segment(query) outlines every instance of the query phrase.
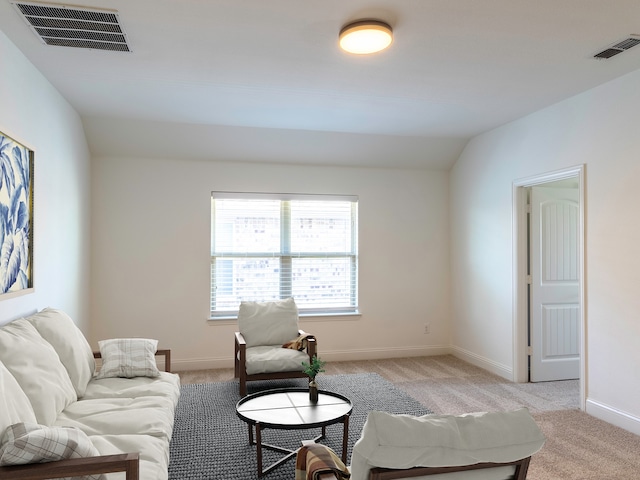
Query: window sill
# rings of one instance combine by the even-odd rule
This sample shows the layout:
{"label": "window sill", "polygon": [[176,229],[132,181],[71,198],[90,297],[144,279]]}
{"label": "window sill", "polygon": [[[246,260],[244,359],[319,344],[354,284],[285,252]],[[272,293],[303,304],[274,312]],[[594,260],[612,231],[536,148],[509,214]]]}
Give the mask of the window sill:
{"label": "window sill", "polygon": [[[361,317],[362,313],[359,311],[354,312],[338,312],[316,313],[302,313],[298,316],[302,322],[311,321],[322,321],[331,320],[337,317]],[[222,316],[220,317],[211,317],[206,320],[209,325],[222,325],[237,324],[237,316]]]}

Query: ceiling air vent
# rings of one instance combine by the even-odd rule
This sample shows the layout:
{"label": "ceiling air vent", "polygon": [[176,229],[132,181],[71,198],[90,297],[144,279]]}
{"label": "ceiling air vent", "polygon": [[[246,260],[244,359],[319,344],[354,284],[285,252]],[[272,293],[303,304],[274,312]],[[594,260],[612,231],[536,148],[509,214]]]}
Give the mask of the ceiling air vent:
{"label": "ceiling air vent", "polygon": [[617,43],[594,55],[594,58],[599,59],[608,59],[625,51],[639,44],[640,42],[640,37],[632,36],[622,41]]}
{"label": "ceiling air vent", "polygon": [[47,45],[126,52],[131,51],[127,43],[127,38],[119,22],[117,11],[113,10],[104,10],[81,7],[42,3],[24,2],[14,2],[13,5],[40,39]]}

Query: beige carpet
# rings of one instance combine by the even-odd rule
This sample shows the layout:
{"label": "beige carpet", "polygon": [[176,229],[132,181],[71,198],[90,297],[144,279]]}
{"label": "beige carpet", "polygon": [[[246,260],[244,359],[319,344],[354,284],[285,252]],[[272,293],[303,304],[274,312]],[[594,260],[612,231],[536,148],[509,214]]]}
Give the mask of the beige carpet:
{"label": "beige carpet", "polygon": [[[329,363],[326,367],[326,374],[375,372],[404,390],[434,412],[444,414],[457,414],[469,412],[506,410],[525,407],[529,409],[547,438],[544,448],[533,457],[527,478],[533,480],[640,480],[640,437],[599,420],[579,410],[579,381],[548,382],[533,384],[514,384],[451,356],[435,356],[384,360]],[[202,383],[233,380],[233,369],[179,372],[183,383]]]}

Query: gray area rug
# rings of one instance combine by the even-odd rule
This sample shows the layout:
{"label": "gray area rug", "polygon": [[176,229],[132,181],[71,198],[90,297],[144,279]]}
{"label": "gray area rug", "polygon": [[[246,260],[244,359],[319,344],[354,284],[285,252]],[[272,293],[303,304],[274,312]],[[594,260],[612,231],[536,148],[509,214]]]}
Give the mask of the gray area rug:
{"label": "gray area rug", "polygon": [[[237,381],[183,385],[179,402],[177,406],[172,440],[170,448],[169,480],[249,480],[258,478],[255,447],[248,443],[248,426],[236,416],[235,406],[239,398]],[[416,400],[374,372],[357,374],[325,375],[318,377],[320,389],[339,393],[350,399],[354,405],[349,428],[348,460],[350,459],[352,447],[359,437],[369,411],[376,410],[417,415],[432,413]],[[303,440],[312,438],[319,434],[320,429],[287,431],[281,430],[263,430],[263,442],[270,443],[293,449],[298,448]],[[268,389],[306,386],[305,378],[291,380],[248,383],[249,393]],[[261,478],[265,480],[293,480],[296,460],[292,458],[285,463]],[[341,455],[342,423],[327,427],[327,437],[320,441]],[[280,454],[263,449],[264,466],[269,465],[277,460]]]}

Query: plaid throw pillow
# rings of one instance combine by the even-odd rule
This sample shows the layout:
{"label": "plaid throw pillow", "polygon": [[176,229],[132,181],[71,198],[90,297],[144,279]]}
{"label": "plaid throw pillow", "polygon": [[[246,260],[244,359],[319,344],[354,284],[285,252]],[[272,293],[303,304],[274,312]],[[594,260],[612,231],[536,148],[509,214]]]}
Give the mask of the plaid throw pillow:
{"label": "plaid throw pillow", "polygon": [[130,338],[128,339],[112,339],[99,342],[99,347],[102,359],[102,366],[96,378],[98,379],[116,377],[132,378],[137,377],[158,377],[160,374],[156,364],[155,357],[158,341],[152,339]]}
{"label": "plaid throw pillow", "polygon": [[[65,459],[95,456],[101,455],[85,433],[75,427],[49,427],[31,423],[17,423],[7,428],[0,444],[0,466],[50,462]],[[103,480],[103,474],[86,477],[92,480]]]}

